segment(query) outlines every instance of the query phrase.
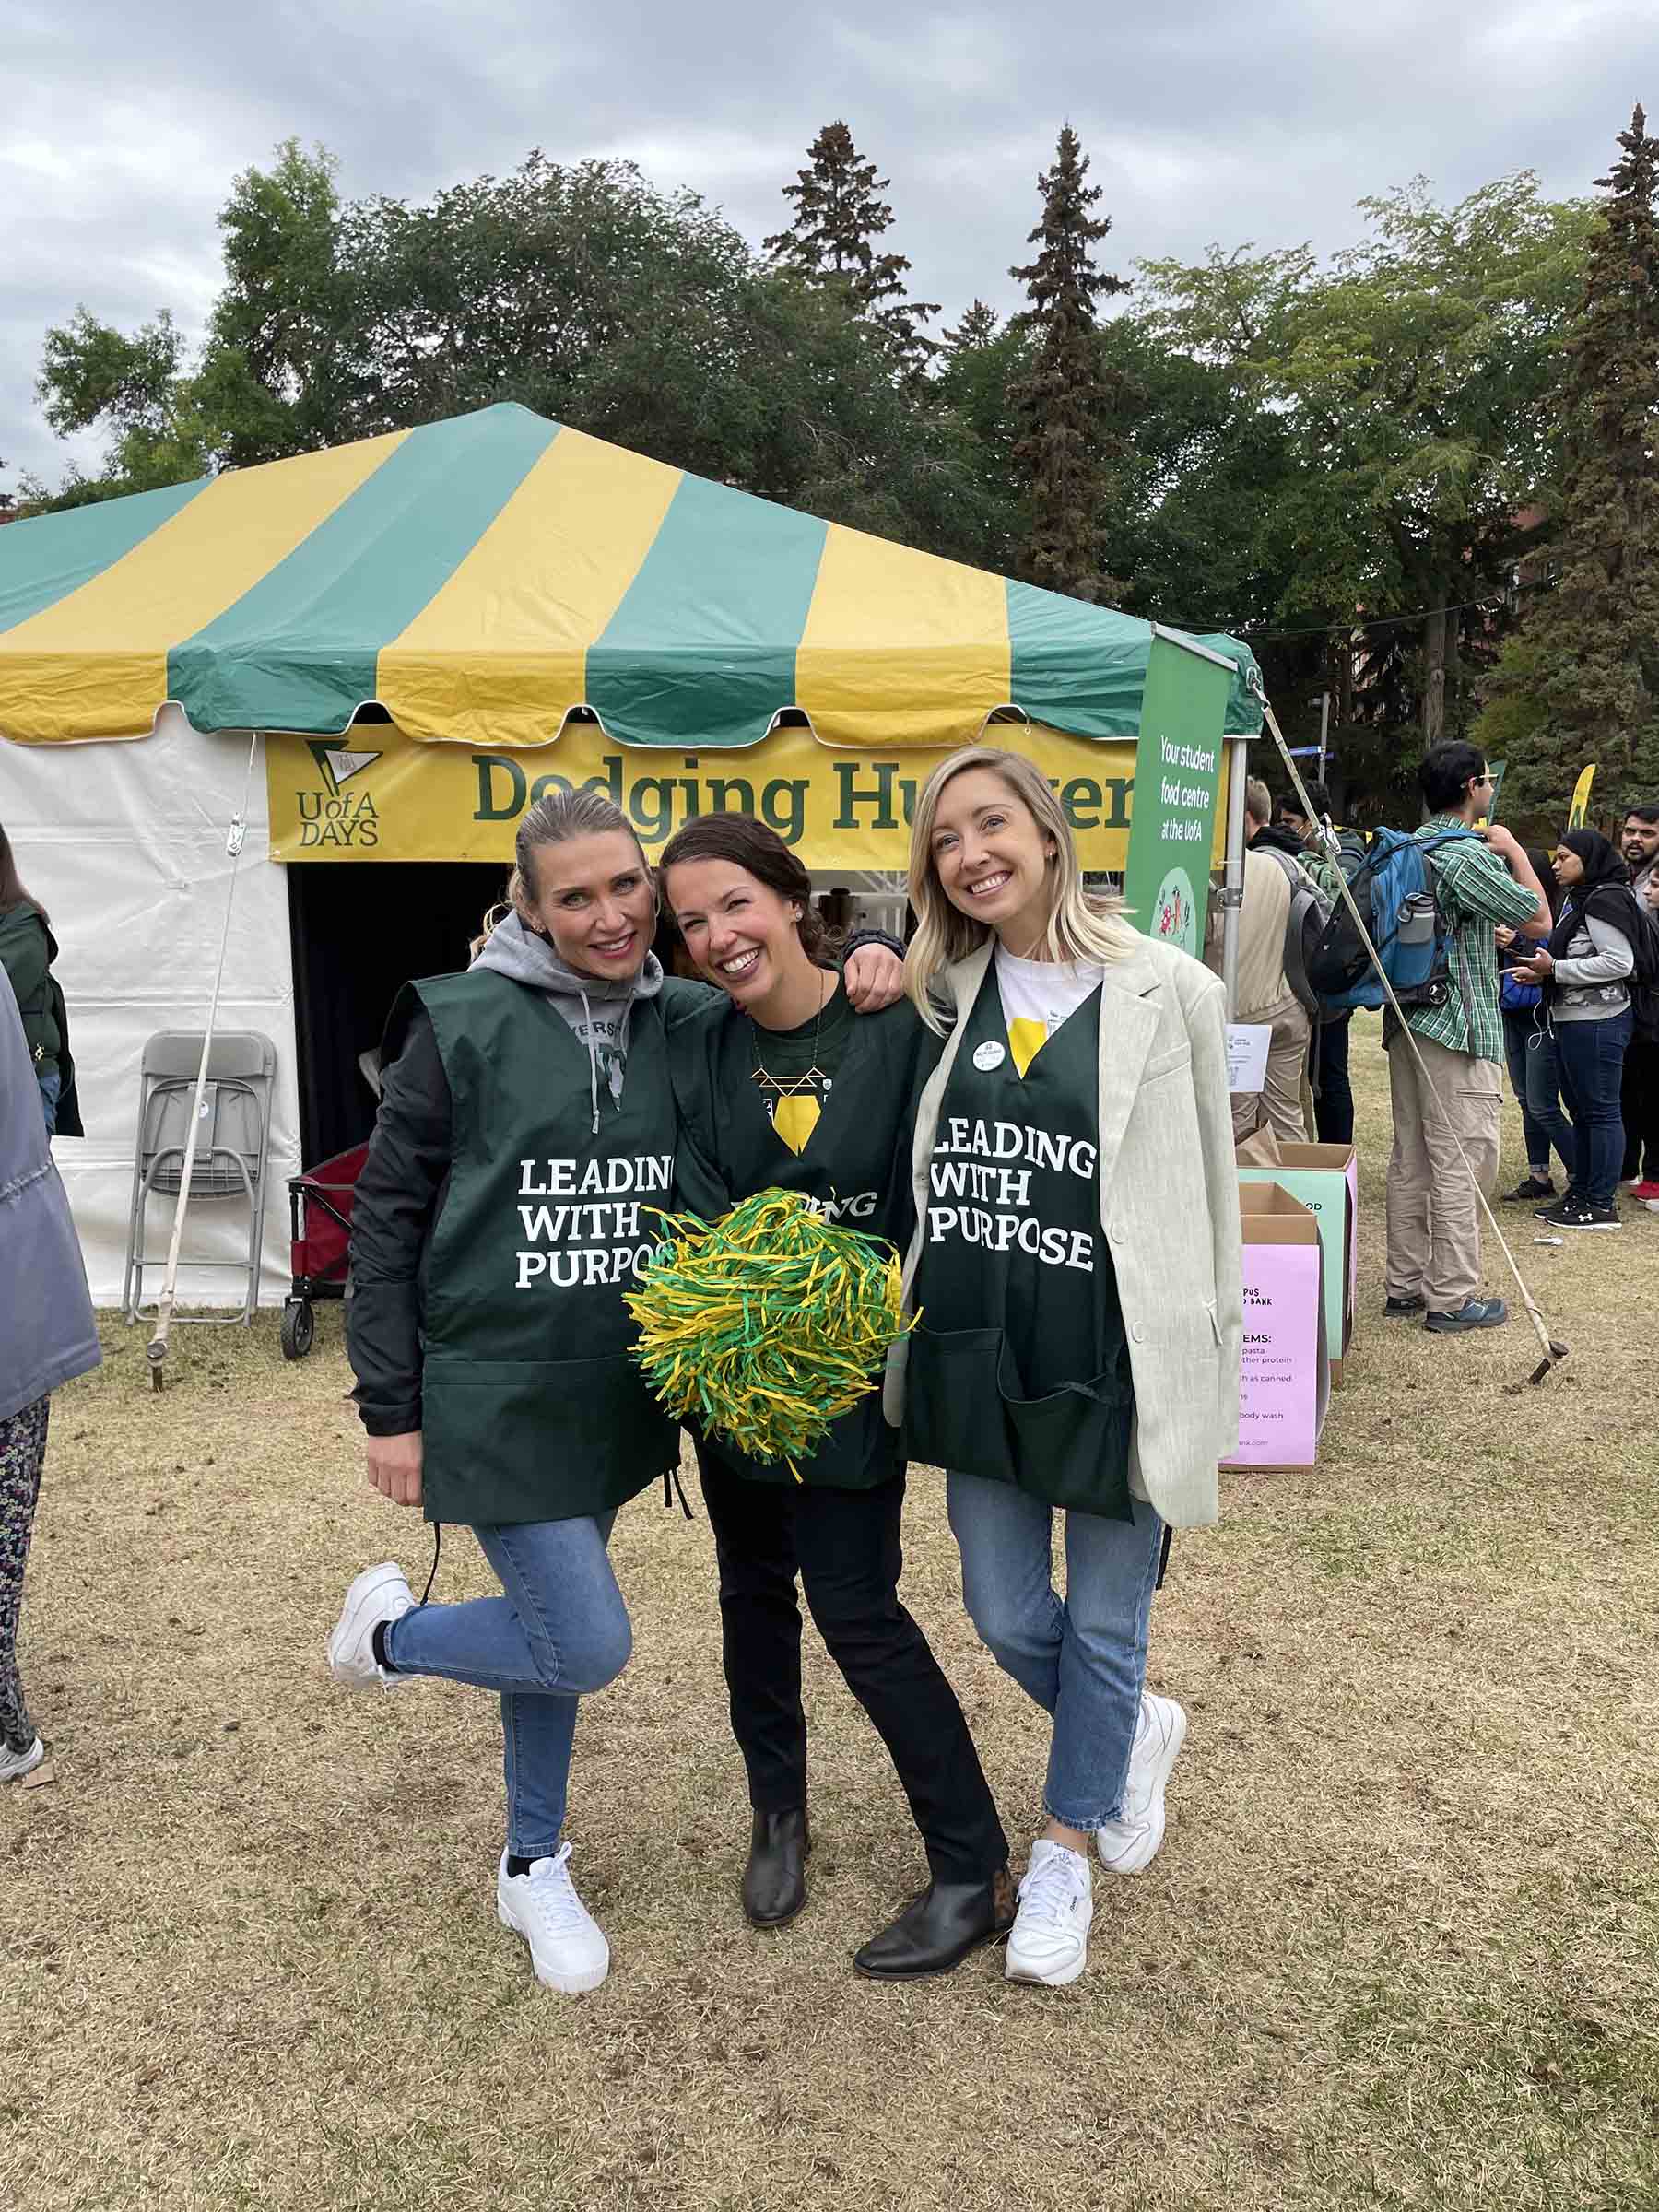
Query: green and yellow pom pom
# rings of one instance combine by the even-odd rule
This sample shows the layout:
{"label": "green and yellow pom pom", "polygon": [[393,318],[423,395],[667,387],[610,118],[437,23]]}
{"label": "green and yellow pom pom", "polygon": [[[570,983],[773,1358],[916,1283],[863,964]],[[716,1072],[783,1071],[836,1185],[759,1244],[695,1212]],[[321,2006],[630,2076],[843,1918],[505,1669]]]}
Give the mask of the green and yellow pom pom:
{"label": "green and yellow pom pom", "polygon": [[813,1453],[835,1419],[857,1404],[878,1381],[888,1347],[911,1326],[901,1314],[901,1270],[890,1245],[827,1221],[809,1198],[772,1188],[755,1194],[712,1224],[688,1215],[666,1218],[667,1236],[625,1302],[641,1329],[634,1355],[665,1410],[734,1443],[745,1454],[762,1463],[786,1462],[800,1480],[797,1462]]}

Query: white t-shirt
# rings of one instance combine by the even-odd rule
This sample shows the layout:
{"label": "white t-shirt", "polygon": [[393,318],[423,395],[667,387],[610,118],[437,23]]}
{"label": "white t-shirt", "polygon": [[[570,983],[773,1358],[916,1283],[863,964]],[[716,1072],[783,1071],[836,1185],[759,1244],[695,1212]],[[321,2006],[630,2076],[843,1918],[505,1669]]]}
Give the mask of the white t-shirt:
{"label": "white t-shirt", "polygon": [[1021,1077],[1046,1040],[1100,987],[1105,971],[1102,962],[1064,964],[1017,958],[999,946],[995,958],[997,979],[1010,1053]]}

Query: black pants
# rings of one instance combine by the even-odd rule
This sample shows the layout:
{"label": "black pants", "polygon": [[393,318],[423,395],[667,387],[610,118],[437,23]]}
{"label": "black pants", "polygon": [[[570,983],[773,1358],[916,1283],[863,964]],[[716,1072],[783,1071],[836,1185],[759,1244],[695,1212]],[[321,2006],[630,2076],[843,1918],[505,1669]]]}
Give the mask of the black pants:
{"label": "black pants", "polygon": [[898,1597],[904,1477],[865,1490],[774,1485],[735,1476],[700,1448],[702,1488],[718,1552],[724,1657],[733,1729],[747,1770],[751,1805],[759,1811],[782,1811],[806,1802],[806,1730],[801,1698],[801,1619],[794,1585],[798,1571],[812,1618],[849,1687],[886,1744],[924,1843],[931,1875],[938,1882],[982,1882],[1007,1861],[1008,1846],[959,1704],[919,1628]]}
{"label": "black pants", "polygon": [[1627,1048],[1621,1087],[1621,1114],[1626,1136],[1621,1179],[1628,1180],[1645,1175],[1648,1180],[1659,1181],[1659,1043],[1632,1036]]}
{"label": "black pants", "polygon": [[1315,1025],[1311,1032],[1309,1071],[1313,1092],[1317,1137],[1320,1143],[1347,1144],[1353,1140],[1354,1109],[1349,1073],[1350,1014],[1345,1014],[1333,1020]]}

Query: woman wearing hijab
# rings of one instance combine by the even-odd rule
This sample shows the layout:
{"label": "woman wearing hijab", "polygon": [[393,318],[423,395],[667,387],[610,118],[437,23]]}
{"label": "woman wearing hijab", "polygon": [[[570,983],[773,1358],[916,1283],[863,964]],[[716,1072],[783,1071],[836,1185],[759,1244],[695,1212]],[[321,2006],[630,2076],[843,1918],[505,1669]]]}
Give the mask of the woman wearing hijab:
{"label": "woman wearing hijab", "polygon": [[1583,828],[1565,832],[1554,855],[1554,872],[1564,894],[1560,913],[1547,943],[1511,972],[1543,986],[1545,1014],[1556,1042],[1562,1088],[1572,1121],[1571,1188],[1555,1205],[1538,1209],[1538,1218],[1554,1227],[1606,1230],[1620,1227],[1615,1194],[1624,1149],[1620,1093],[1625,1052],[1633,1026],[1630,989],[1636,968],[1635,946],[1643,924],[1630,888],[1628,870],[1606,837]]}
{"label": "woman wearing hijab", "polygon": [[[1014,1914],[1006,1841],[959,1703],[899,1592],[905,1455],[875,1393],[840,1418],[799,1469],[759,1464],[712,1437],[696,1441],[703,1491],[717,1547],[724,1663],[732,1725],[747,1768],[752,1818],[742,1903],[753,1924],[777,1926],[806,1903],[807,1734],[802,1701],[798,1576],[814,1620],[846,1682],[887,1745],[927,1852],[929,1887],[854,1956],[856,1971],[875,1979],[912,1979],[947,1971],[1006,1929]],[[854,1230],[902,1243],[913,1219],[902,1161],[910,1100],[937,1048],[908,1003],[858,1021],[826,955],[807,871],[774,830],[743,815],[712,815],[687,823],[662,854],[663,891],[697,967],[724,995],[671,1034],[670,1061],[682,1122],[677,1188],[693,1210],[712,1218],[762,1189],[806,1193]]]}
{"label": "woman wearing hijab", "polygon": [[[905,1293],[921,1324],[888,1357],[888,1416],[903,1422],[911,1458],[945,1468],[968,1613],[998,1663],[1053,1719],[1043,1800],[1047,1818],[1022,1881],[1005,1967],[1010,1980],[1062,1987],[1084,1971],[1092,1911],[1092,1857],[1115,1875],[1144,1869],[1163,1841],[1165,1785],[1187,1729],[1181,1706],[1144,1688],[1149,1618],[1165,1525],[1205,1525],[1218,1517],[1218,1463],[1236,1447],[1242,1313],[1240,1220],[1219,982],[1180,949],[1137,935],[1105,903],[1088,896],[1065,817],[1048,782],[1023,756],[976,746],[936,769],[914,810],[909,887],[920,923],[906,959],[907,987],[924,1023],[948,1039],[918,1099],[911,1167],[918,1223],[905,1267]],[[1053,1587],[1054,1513],[1060,1512],[1065,1560],[1065,1599]]]}
{"label": "woman wearing hijab", "polygon": [[[1523,979],[1515,971],[1529,956],[1533,946],[1506,924],[1496,924],[1500,995],[1507,1068],[1522,1116],[1528,1172],[1505,1199],[1535,1206],[1559,1197],[1550,1173],[1551,1150],[1557,1152],[1571,1185],[1573,1140],[1571,1124],[1560,1102],[1560,1080],[1555,1039],[1544,1017],[1542,985]],[[1548,853],[1542,847],[1527,847],[1526,856],[1549,904],[1552,924],[1559,918],[1562,897]]]}
{"label": "woman wearing hijab", "polygon": [[46,1751],[26,1704],[16,1656],[16,1639],[24,1578],[46,1445],[51,1391],[99,1365],[100,1355],[82,1259],[65,1194],[52,1159],[32,1054],[10,982],[0,971],[0,1783],[20,1779],[41,1765]]}

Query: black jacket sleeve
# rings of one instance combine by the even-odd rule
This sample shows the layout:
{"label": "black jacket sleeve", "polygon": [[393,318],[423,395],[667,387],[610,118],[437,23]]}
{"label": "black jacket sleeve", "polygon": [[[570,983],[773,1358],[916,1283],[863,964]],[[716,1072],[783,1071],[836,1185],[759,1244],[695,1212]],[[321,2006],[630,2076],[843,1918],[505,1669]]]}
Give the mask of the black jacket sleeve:
{"label": "black jacket sleeve", "polygon": [[372,1436],[398,1435],[421,1428],[422,1277],[425,1253],[446,1189],[452,1156],[452,1105],[448,1085],[429,1018],[419,1008],[410,1017],[400,1052],[382,1068],[382,1103],[367,1159],[357,1184],[350,1244],[351,1293],[346,1308],[347,1353],[358,1381],[353,1394],[366,1431]]}

